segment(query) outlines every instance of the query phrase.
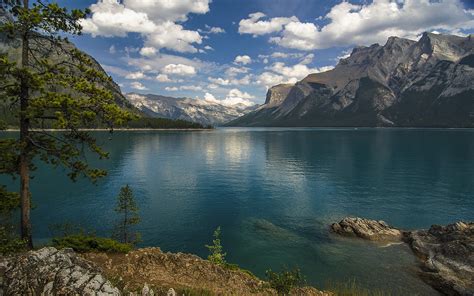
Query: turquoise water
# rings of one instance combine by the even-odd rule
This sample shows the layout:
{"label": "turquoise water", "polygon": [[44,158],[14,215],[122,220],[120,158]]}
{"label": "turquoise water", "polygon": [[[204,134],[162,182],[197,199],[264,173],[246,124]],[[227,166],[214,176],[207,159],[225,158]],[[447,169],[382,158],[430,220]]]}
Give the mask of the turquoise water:
{"label": "turquoise water", "polygon": [[474,130],[388,129],[309,129],[259,128],[251,129],[229,128],[209,131],[180,132],[152,131],[116,132],[109,140],[109,133],[95,132],[100,141],[111,154],[111,159],[97,163],[109,170],[109,176],[95,185],[83,180],[71,184],[61,170],[40,167],[32,184],[35,208],[33,212],[34,232],[36,241],[47,241],[51,236],[50,225],[67,221],[92,229],[103,235],[108,235],[113,227],[115,197],[122,185],[129,184],[134,190],[141,210],[142,222],[138,228],[143,238],[142,246],[160,246],[163,250],[191,252],[206,257],[204,245],[210,241],[213,230],[218,226],[222,226],[222,239],[229,260],[262,276],[267,268],[278,269],[284,265],[300,267],[309,283],[323,288],[328,282],[356,280],[364,286],[404,294],[434,295],[434,291],[418,279],[415,260],[405,245],[381,246],[362,241],[338,238],[328,233],[327,225],[349,215],[384,220],[403,229],[425,228],[433,224],[445,224],[460,220],[474,220]]}

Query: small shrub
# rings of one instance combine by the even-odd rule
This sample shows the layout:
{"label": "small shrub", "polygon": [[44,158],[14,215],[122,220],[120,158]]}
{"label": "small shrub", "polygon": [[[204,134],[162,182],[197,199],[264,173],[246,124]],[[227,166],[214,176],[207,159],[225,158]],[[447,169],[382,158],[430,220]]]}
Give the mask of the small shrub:
{"label": "small shrub", "polygon": [[130,244],[121,243],[109,238],[105,238],[82,234],[76,234],[63,237],[52,239],[53,246],[59,248],[71,248],[75,251],[80,253],[91,252],[99,252],[122,253],[126,253],[130,251],[134,247]]}
{"label": "small shrub", "polygon": [[279,295],[289,295],[290,291],[295,287],[302,286],[305,282],[304,278],[301,273],[299,269],[296,268],[292,270],[284,270],[280,272],[274,272],[270,269],[266,271],[267,280],[271,288],[275,289]]}
{"label": "small shrub", "polygon": [[225,258],[226,254],[223,250],[221,243],[220,237],[221,233],[221,229],[219,226],[214,232],[213,236],[214,238],[212,242],[212,245],[208,245],[204,246],[209,250],[210,253],[208,257],[208,260],[216,264],[220,265],[224,265],[227,263],[226,262]]}
{"label": "small shrub", "polygon": [[13,234],[13,231],[6,226],[0,225],[0,254],[4,254],[18,252],[25,250],[26,250],[26,245],[25,241],[22,240]]}

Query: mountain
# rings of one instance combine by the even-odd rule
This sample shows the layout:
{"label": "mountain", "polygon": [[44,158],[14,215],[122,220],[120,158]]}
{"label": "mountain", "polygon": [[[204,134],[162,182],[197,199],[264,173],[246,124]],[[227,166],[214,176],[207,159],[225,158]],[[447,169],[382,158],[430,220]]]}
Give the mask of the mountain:
{"label": "mountain", "polygon": [[310,75],[293,85],[284,84],[275,86],[269,89],[265,103],[256,110],[229,123],[228,126],[389,126],[412,127],[474,127],[474,36],[460,37],[459,36],[424,33],[418,41],[392,37],[382,46],[377,44],[367,47],[355,47],[350,56],[341,60],[333,70]]}
{"label": "mountain", "polygon": [[236,104],[226,104],[215,99],[207,100],[184,98],[176,98],[150,94],[145,95],[134,93],[129,93],[125,96],[133,105],[144,113],[151,117],[175,119],[190,121],[199,123],[205,125],[220,125],[240,117],[256,109],[258,106],[240,103]]}

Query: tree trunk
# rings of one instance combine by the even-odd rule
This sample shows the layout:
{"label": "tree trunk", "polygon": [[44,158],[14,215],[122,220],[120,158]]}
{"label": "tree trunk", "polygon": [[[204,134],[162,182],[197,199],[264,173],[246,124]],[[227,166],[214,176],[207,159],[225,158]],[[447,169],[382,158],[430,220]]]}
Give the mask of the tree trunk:
{"label": "tree trunk", "polygon": [[[30,179],[30,173],[29,169],[30,161],[29,155],[30,145],[29,135],[30,123],[29,119],[26,113],[29,101],[29,84],[28,79],[25,75],[21,78],[20,87],[20,139],[21,147],[19,163],[20,185],[21,215],[21,237],[27,244],[28,248],[33,248],[32,235],[32,229],[30,217],[31,205],[29,185]],[[24,32],[22,39],[22,68],[26,70],[29,65],[28,49],[29,47],[28,32]],[[23,0],[24,9],[28,9],[29,5],[28,0]]]}

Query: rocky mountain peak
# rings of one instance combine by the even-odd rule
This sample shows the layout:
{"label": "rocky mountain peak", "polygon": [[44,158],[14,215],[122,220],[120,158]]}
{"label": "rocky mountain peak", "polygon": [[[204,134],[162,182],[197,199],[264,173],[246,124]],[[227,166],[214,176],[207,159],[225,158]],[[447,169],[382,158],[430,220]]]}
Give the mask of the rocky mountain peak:
{"label": "rocky mountain peak", "polygon": [[474,127],[474,86],[472,82],[474,78],[474,41],[471,35],[467,37],[429,33],[424,33],[418,41],[391,36],[384,45],[374,44],[370,46],[356,47],[348,58],[340,60],[339,64],[332,70],[320,73],[311,74],[293,86],[275,86],[268,91],[266,103],[262,107],[230,124],[256,126],[260,125],[333,126],[429,126]]}

